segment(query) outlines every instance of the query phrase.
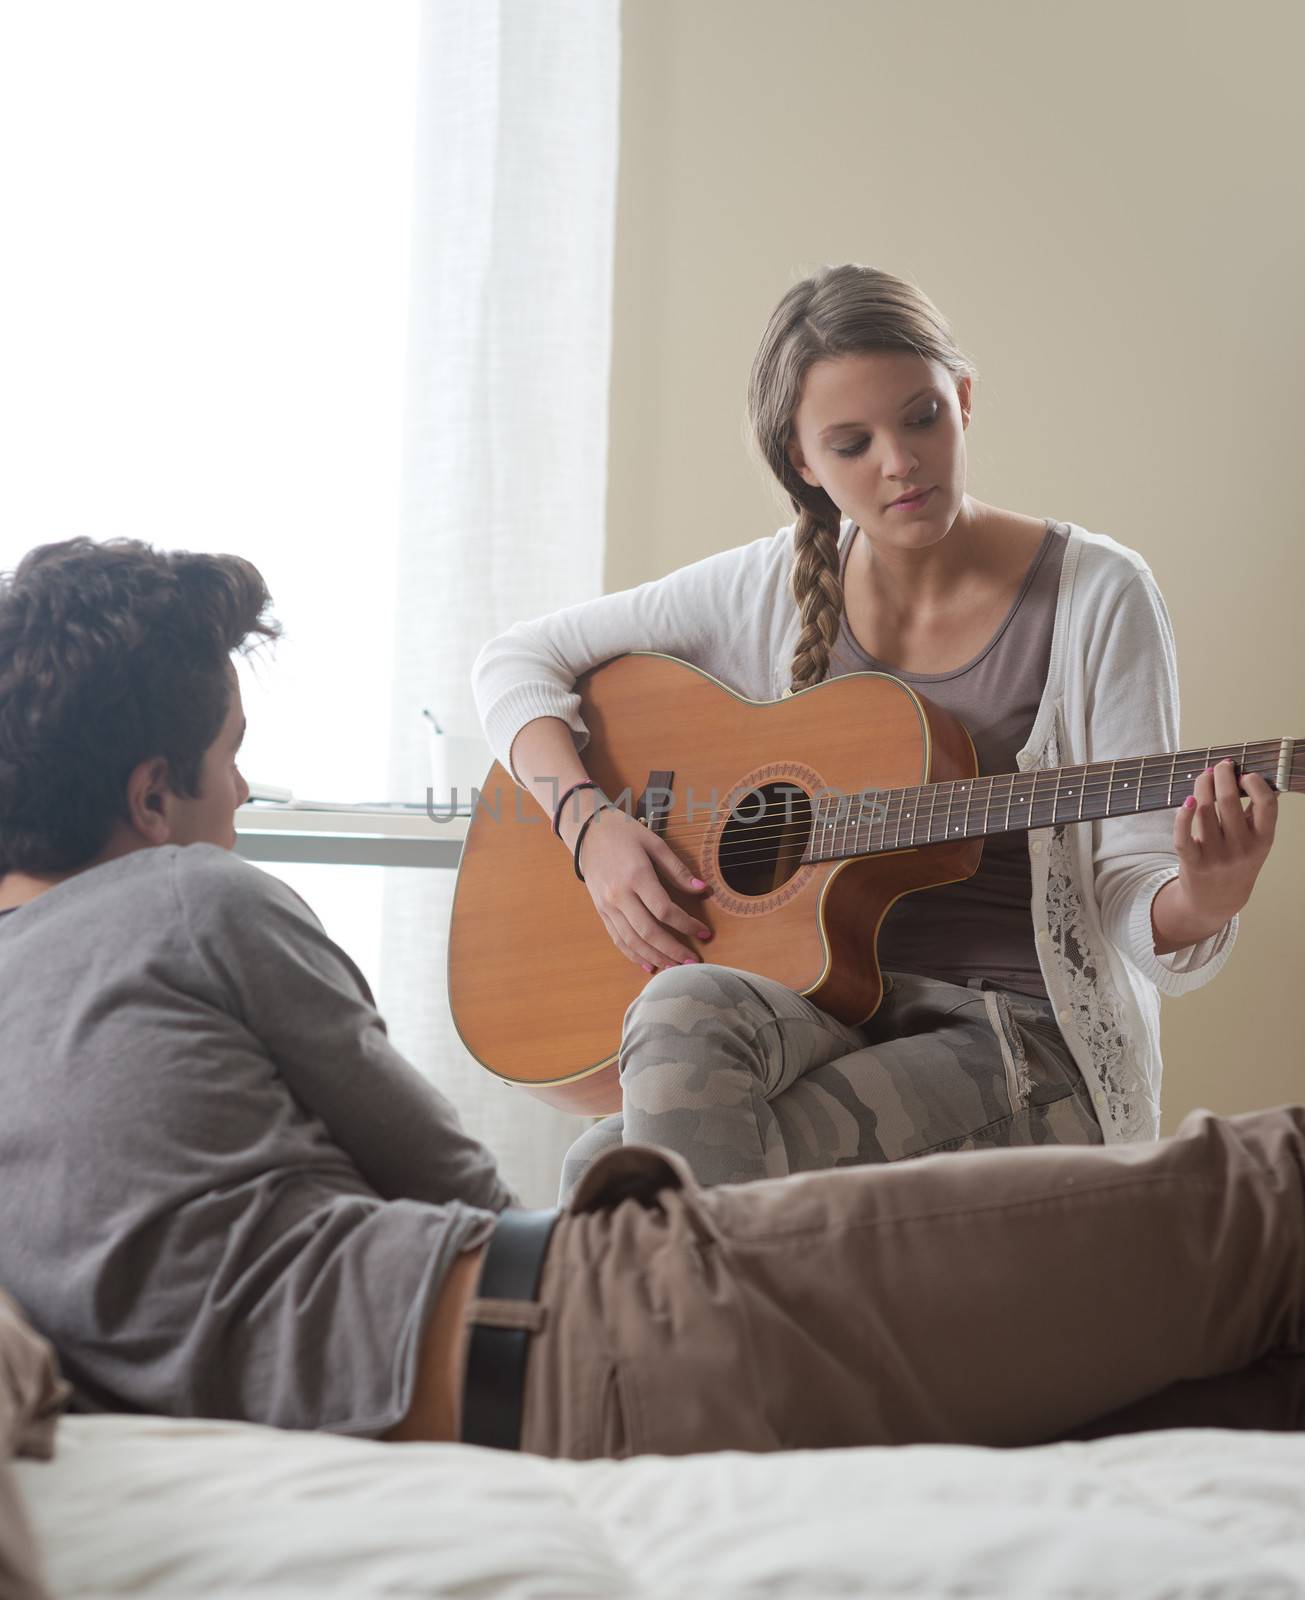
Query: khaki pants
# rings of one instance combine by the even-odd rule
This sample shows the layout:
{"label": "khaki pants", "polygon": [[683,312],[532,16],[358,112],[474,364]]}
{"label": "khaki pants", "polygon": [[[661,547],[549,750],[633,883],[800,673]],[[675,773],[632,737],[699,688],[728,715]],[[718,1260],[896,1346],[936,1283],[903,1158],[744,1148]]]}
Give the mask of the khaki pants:
{"label": "khaki pants", "polygon": [[528,1361],[522,1448],[539,1454],[576,1458],[731,1449],[764,1450],[934,1441],[1009,1447],[1146,1427],[1213,1425],[1271,1428],[1305,1427],[1305,1108],[1291,1107],[1224,1118],[1193,1111],[1173,1138],[1141,1145],[994,1150],[701,1189],[681,1159],[641,1145],[609,1151],[588,1170],[556,1228],[543,1271],[540,1320]]}

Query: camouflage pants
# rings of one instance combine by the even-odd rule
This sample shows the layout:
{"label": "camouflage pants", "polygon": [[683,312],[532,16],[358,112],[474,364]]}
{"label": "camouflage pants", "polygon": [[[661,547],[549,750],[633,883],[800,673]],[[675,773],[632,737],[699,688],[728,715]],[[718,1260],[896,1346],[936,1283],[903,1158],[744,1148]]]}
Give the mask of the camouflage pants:
{"label": "camouflage pants", "polygon": [[619,1059],[624,1111],[588,1127],[567,1153],[560,1187],[563,1202],[596,1157],[622,1143],[662,1146],[682,1155],[701,1184],[733,1183],[847,1165],[891,1162],[932,1153],[1004,1146],[1103,1142],[1088,1090],[1046,1001],[986,985],[965,987],[917,975],[885,973],[885,994],[877,1013],[862,1027],[846,1026],[785,985],[738,969],[703,963],[659,971],[626,1012]]}

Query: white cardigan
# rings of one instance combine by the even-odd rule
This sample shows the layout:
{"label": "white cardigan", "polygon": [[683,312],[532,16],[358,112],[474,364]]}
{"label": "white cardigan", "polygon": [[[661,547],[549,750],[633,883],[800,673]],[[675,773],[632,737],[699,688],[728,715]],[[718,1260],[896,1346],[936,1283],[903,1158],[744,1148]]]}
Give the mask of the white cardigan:
{"label": "white cardigan", "polygon": [[[1042,973],[1057,1019],[1090,1089],[1106,1141],[1155,1138],[1159,1130],[1159,993],[1177,995],[1208,982],[1225,962],[1236,937],[1237,918],[1199,946],[1156,957],[1149,910],[1156,891],[1177,873],[1170,811],[1153,811],[1077,825],[1035,829],[1028,834],[1032,876],[1031,906]],[[790,524],[771,536],[704,558],[658,579],[514,625],[481,649],[472,668],[472,688],[489,746],[507,771],[514,735],[533,718],[552,715],[568,723],[581,752],[589,738],[572,685],[590,667],[634,649],[656,651],[691,662],[746,698],[769,701],[784,696],[801,621],[789,587],[794,531]],[[1019,767],[1024,771],[1178,750],[1179,702],[1173,634],[1163,599],[1143,557],[1111,539],[1069,523],[1046,685]],[[840,528],[840,553],[856,530],[847,519]]]}

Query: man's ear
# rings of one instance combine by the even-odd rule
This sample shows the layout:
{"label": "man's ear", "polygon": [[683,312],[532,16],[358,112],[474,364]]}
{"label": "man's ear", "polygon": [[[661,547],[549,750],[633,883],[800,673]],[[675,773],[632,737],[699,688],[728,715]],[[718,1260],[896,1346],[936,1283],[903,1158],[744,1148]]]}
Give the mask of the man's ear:
{"label": "man's ear", "polygon": [[170,770],[165,757],[155,757],[139,763],[128,778],[126,796],[129,823],[134,832],[148,845],[162,845],[169,842],[172,832],[170,804],[174,796],[170,780]]}

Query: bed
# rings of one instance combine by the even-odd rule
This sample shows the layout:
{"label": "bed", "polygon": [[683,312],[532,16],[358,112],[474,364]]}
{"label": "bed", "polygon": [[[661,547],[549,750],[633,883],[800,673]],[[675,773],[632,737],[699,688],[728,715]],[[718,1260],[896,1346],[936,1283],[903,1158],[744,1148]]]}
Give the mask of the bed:
{"label": "bed", "polygon": [[1305,1436],[1187,1429],[1007,1451],[931,1446],[757,1456],[734,1454],[573,1464],[448,1445],[391,1445],[253,1426],[140,1417],[71,1415],[59,1421],[54,1458],[11,1463],[56,1596],[224,1596],[255,1600],[345,1596],[586,1597],[877,1596],[1118,1597],[1130,1600],[1305,1597]]}

